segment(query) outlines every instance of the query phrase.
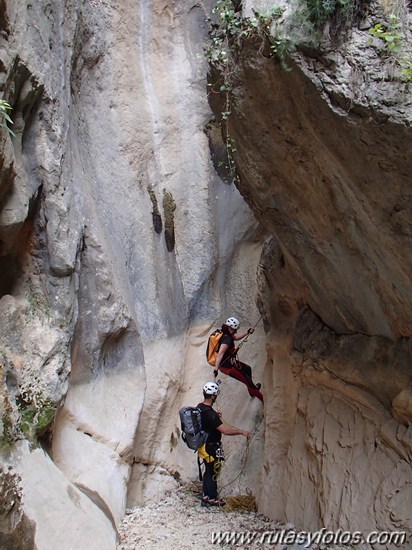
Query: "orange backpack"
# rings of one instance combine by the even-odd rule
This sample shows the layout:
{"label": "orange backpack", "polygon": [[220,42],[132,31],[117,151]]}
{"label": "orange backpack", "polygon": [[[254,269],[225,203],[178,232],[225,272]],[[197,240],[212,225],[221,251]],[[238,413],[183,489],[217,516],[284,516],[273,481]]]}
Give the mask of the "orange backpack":
{"label": "orange backpack", "polygon": [[206,351],[206,358],[208,363],[212,366],[216,366],[216,359],[218,354],[220,341],[223,335],[222,329],[217,329],[209,336]]}

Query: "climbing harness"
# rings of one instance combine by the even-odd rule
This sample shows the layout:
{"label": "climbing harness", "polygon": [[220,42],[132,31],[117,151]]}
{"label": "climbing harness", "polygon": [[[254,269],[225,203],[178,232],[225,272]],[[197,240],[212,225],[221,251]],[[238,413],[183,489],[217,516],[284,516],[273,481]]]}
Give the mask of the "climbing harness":
{"label": "climbing harness", "polygon": [[[232,352],[220,363],[219,368],[214,370],[214,376],[217,383],[220,384],[222,380],[216,380],[219,373],[219,371],[228,376],[246,385],[248,391],[250,396],[259,398],[263,404],[264,400],[262,393],[260,392],[261,384],[255,384],[252,379],[252,370],[250,366],[241,362],[237,356],[237,354],[242,345],[246,342],[251,334],[262,318],[261,315],[258,320],[242,340],[237,348],[234,348]],[[226,367],[225,364],[229,360],[231,361]]]}
{"label": "climbing harness", "polygon": [[[225,460],[224,455],[224,451],[222,447],[220,442],[215,444],[211,443],[212,444],[203,444],[198,450],[198,458],[197,458],[199,473],[199,480],[202,481],[203,475],[201,469],[201,465],[204,463],[213,463],[213,478],[216,482],[218,476],[219,476],[223,461]],[[216,447],[213,452],[208,452],[207,447],[209,445],[209,450],[211,445]]]}
{"label": "climbing harness", "polygon": [[[229,360],[236,356],[239,350],[248,339],[253,330],[254,330],[261,320],[262,319],[262,315],[261,314],[257,322],[253,325],[252,330],[248,330],[248,334],[245,337],[234,350],[231,354],[222,361],[219,367],[219,368],[223,366],[224,363]],[[218,374],[218,370],[214,370],[214,374],[215,378],[216,378]],[[233,367],[228,367],[231,368]]]}

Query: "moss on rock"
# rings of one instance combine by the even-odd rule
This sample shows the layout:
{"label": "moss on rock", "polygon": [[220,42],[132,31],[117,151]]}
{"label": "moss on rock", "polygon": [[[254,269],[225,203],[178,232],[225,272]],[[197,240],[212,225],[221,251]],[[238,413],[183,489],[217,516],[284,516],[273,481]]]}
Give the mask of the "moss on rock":
{"label": "moss on rock", "polygon": [[174,213],[176,209],[176,204],[173,197],[172,193],[164,189],[163,194],[163,208],[165,219],[165,237],[167,249],[170,253],[174,250],[175,244]]}

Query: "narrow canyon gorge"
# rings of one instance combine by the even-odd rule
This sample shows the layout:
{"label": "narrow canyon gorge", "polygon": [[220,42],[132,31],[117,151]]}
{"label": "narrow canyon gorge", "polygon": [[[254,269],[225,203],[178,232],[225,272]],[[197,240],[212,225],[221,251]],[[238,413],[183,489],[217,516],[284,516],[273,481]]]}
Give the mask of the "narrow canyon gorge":
{"label": "narrow canyon gorge", "polygon": [[[253,493],[259,512],[274,521],[290,522],[306,530],[403,531],[409,539],[401,548],[410,548],[412,529],[412,127],[412,4],[399,1],[333,0],[151,0],[112,2],[108,0],[0,0],[0,85],[2,100],[12,108],[0,111],[0,455],[0,548],[19,550],[115,550],[125,509],[151,505],[197,477],[196,457],[182,442],[178,410],[202,400],[202,386],[214,376],[205,354],[208,335],[231,315],[240,320],[241,330],[257,326],[239,352],[240,359],[253,367],[255,381],[261,382],[264,402],[249,396],[245,385],[221,373],[220,409],[226,421],[253,433],[245,465],[243,438],[224,438],[227,458],[220,482],[223,487],[243,469],[235,487],[238,494]],[[360,550],[383,546],[357,545]]]}

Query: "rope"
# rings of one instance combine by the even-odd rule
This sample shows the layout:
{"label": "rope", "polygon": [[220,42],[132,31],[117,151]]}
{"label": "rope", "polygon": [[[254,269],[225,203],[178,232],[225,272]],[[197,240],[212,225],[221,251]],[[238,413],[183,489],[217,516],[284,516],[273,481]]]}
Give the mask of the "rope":
{"label": "rope", "polygon": [[[240,343],[236,349],[236,353],[248,339],[251,333],[249,330],[248,333],[245,337]],[[261,314],[258,320],[252,328],[254,330],[258,324],[261,320],[262,319],[262,315]]]}
{"label": "rope", "polygon": [[[229,486],[235,482],[242,474],[245,468],[249,453],[249,449],[251,440],[254,437],[255,433],[253,433],[247,443],[242,455],[241,462],[241,467],[238,473],[234,479],[229,482],[219,489],[219,493],[223,489]],[[248,331],[248,333],[231,355],[230,355],[219,365],[221,366],[229,359],[237,354],[238,351],[241,347],[248,339],[252,331]],[[222,423],[231,428],[236,430],[237,428],[233,426],[227,422],[221,417]],[[262,318],[262,314],[252,328],[253,330],[258,325]],[[219,470],[216,474],[216,480],[219,475],[221,468],[221,462],[220,460]],[[215,370],[215,378],[217,375],[218,370]]]}
{"label": "rope", "polygon": [[[253,433],[250,438],[247,442],[246,446],[243,452],[243,454],[241,460],[241,464],[242,464],[240,469],[239,472],[234,479],[229,482],[219,489],[219,491],[220,491],[225,488],[234,483],[242,474],[246,466],[247,461],[249,453],[250,443],[255,434],[256,433]],[[223,424],[233,429],[237,429],[222,418],[221,419]]]}
{"label": "rope", "polygon": [[250,441],[247,441],[247,444],[245,448],[241,459],[242,463],[242,465],[238,473],[235,478],[230,481],[226,484],[221,487],[220,486],[219,492],[223,489],[229,486],[235,482],[242,474],[245,468],[249,452]]}

